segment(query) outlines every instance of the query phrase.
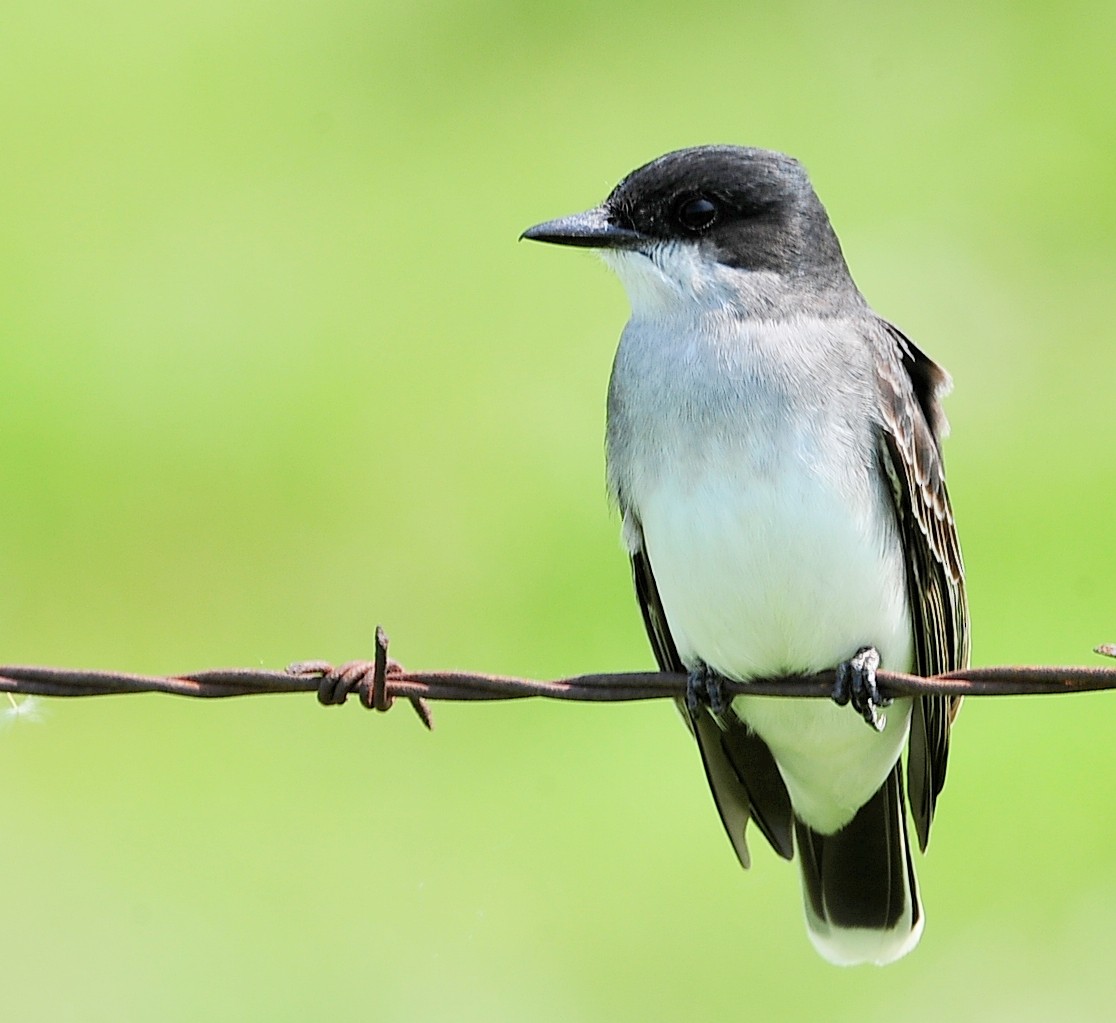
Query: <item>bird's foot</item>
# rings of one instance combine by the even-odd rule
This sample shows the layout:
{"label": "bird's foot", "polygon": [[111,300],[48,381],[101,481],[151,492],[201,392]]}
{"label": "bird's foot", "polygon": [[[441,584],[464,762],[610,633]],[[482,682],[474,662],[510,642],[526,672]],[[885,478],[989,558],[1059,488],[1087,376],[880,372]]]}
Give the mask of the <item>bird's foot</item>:
{"label": "bird's foot", "polygon": [[702,707],[707,707],[717,717],[727,710],[728,702],[724,690],[725,679],[703,662],[698,661],[688,674],[686,693],[686,705],[691,716],[696,715]]}
{"label": "bird's foot", "polygon": [[868,646],[860,648],[853,657],[837,665],[835,682],[832,693],[832,700],[842,707],[851,701],[853,707],[876,732],[882,731],[887,720],[877,711],[893,702],[881,694],[877,685],[876,671],[880,663],[880,655],[874,647]]}

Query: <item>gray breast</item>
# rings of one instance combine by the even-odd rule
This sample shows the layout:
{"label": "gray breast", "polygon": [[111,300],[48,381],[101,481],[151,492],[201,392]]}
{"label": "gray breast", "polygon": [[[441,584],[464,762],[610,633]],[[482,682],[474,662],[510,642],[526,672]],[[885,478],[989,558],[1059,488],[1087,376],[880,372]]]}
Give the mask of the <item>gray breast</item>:
{"label": "gray breast", "polygon": [[641,494],[656,486],[664,473],[697,479],[727,459],[760,476],[786,468],[787,461],[806,457],[827,462],[817,470],[849,475],[848,483],[862,493],[875,455],[876,401],[870,351],[852,320],[808,318],[762,320],[707,316],[690,321],[633,321],[624,329],[609,386],[607,443],[609,490],[622,507],[638,506]]}

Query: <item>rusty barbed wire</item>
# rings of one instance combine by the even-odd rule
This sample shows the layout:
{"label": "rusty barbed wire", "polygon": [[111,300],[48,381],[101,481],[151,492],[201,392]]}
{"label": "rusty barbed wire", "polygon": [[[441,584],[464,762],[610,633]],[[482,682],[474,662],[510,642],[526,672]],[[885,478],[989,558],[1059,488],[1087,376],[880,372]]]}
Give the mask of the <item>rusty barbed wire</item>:
{"label": "rusty barbed wire", "polygon": [[[408,671],[388,656],[388,639],[381,627],[376,629],[375,659],[351,661],[337,666],[322,660],[295,662],[282,671],[244,668],[215,669],[180,675],[167,676],[22,665],[0,666],[0,692],[48,697],[81,697],[156,692],[195,698],[220,698],[315,691],[323,705],[343,704],[354,693],[365,708],[387,711],[396,699],[407,699],[428,729],[433,726],[428,701],[508,700],[535,697],[584,702],[620,702],[682,696],[686,691],[686,675],[656,672],[598,673],[545,681],[509,676],[453,671]],[[1000,666],[968,669],[928,678],[879,669],[877,679],[882,695],[891,698],[911,695],[1002,696],[1084,692],[1116,689],[1116,668],[1097,666]],[[725,695],[824,698],[832,695],[835,672],[825,671],[813,675],[724,683]],[[1098,646],[1095,652],[1116,658],[1116,643]]]}

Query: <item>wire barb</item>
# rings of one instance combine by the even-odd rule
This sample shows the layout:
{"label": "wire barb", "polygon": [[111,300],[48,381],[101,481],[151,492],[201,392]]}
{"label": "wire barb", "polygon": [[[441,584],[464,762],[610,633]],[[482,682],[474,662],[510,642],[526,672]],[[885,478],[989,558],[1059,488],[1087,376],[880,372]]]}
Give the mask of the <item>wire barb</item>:
{"label": "wire barb", "polygon": [[[318,678],[317,697],[322,705],[339,705],[345,703],[350,694],[356,693],[364,708],[385,712],[392,707],[395,696],[388,682],[389,677],[395,679],[405,674],[402,665],[388,657],[388,638],[382,626],[377,625],[375,635],[375,655],[373,661],[361,660],[349,661],[335,668],[329,662],[319,661],[297,662],[288,666],[287,671],[291,675],[307,678]],[[408,696],[409,701],[426,728],[433,730],[432,712],[426,701],[418,696]]]}

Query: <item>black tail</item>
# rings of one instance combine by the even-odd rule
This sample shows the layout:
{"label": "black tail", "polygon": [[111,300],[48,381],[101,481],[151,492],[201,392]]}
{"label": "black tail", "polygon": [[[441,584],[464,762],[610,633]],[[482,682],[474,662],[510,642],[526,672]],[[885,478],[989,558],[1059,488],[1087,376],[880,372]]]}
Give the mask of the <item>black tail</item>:
{"label": "black tail", "polygon": [[820,835],[795,818],[795,840],[800,863],[808,931],[814,945],[823,957],[840,966],[870,962],[882,965],[900,958],[917,944],[924,923],[908,838],[901,769],[898,763],[878,791],[845,827],[831,835]]}

